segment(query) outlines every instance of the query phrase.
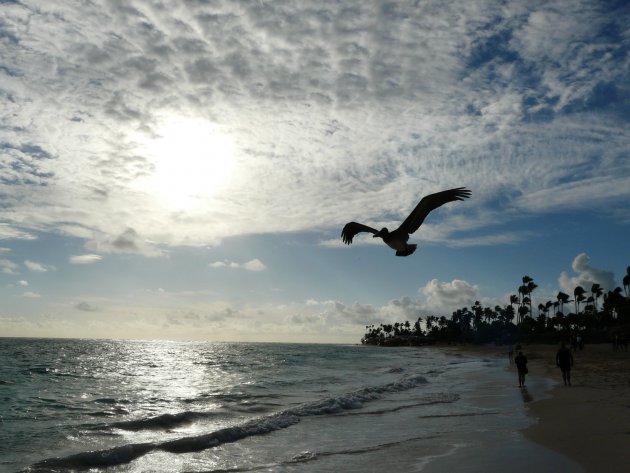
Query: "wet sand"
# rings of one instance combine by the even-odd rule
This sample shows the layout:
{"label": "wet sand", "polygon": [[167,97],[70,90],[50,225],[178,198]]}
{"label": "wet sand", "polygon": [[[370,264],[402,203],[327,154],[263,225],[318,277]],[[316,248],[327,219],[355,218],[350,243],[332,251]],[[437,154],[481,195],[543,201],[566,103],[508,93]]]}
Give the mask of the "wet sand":
{"label": "wet sand", "polygon": [[[547,377],[558,383],[542,400],[535,395],[526,405],[527,412],[537,421],[523,432],[527,439],[574,460],[588,473],[601,473],[625,471],[630,463],[630,352],[613,352],[611,345],[585,345],[585,349],[574,353],[574,366],[571,373],[572,386],[564,386],[560,369],[554,364],[558,345],[523,345],[523,352],[528,357],[529,379],[534,382],[534,377]],[[461,347],[463,351],[491,356],[505,356],[507,366],[506,347]],[[512,365],[506,368],[514,372],[515,385],[517,381],[516,367]]]}
{"label": "wet sand", "polygon": [[572,386],[564,386],[560,370],[555,363],[556,346],[537,345],[523,347],[530,360],[529,370],[532,375],[543,375],[557,380],[559,384],[551,391],[552,398],[532,402],[528,405],[529,413],[538,421],[524,431],[526,437],[575,460],[589,473],[621,472],[630,465],[630,352],[613,352],[611,345],[600,345],[588,345],[582,350],[574,353],[574,366],[571,373]]}

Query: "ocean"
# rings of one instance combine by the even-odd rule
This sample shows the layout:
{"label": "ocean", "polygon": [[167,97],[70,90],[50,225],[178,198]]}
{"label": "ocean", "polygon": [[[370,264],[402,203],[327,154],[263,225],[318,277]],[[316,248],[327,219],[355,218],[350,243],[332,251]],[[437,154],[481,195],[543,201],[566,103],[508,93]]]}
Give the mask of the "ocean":
{"label": "ocean", "polygon": [[427,472],[581,472],[575,463],[526,440],[520,431],[535,420],[527,415],[526,403],[547,394],[552,386],[545,378],[530,377],[527,390],[519,390],[515,373],[507,370],[507,358],[486,358],[430,347],[389,348],[355,345],[274,344],[0,338],[0,472]]}

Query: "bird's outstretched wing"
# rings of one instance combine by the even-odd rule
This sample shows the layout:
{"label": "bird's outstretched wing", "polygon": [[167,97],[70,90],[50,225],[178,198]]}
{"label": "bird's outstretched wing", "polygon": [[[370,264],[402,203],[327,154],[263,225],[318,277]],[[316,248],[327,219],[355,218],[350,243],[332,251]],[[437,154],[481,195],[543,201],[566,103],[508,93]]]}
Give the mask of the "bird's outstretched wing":
{"label": "bird's outstretched wing", "polygon": [[471,191],[463,187],[451,189],[424,196],[415,208],[396,231],[403,231],[410,234],[417,230],[430,212],[446,203],[459,200],[463,200],[471,196]]}
{"label": "bird's outstretched wing", "polygon": [[351,244],[355,235],[361,232],[369,232],[373,234],[378,233],[378,230],[357,222],[348,222],[344,227],[341,234],[342,239],[347,245]]}

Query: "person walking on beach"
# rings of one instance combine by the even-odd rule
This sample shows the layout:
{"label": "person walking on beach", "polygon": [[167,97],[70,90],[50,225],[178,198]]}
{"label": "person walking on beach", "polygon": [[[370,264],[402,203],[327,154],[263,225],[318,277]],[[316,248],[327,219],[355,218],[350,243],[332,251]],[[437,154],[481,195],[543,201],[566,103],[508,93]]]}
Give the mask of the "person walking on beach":
{"label": "person walking on beach", "polygon": [[570,349],[567,348],[564,342],[562,342],[561,346],[557,353],[556,358],[556,364],[561,370],[564,383],[565,386],[571,386],[571,378],[570,374],[571,368],[574,364],[574,360]]}
{"label": "person walking on beach", "polygon": [[525,355],[520,350],[515,358],[515,362],[518,372],[519,387],[525,387],[525,375],[528,373],[527,364],[528,361]]}

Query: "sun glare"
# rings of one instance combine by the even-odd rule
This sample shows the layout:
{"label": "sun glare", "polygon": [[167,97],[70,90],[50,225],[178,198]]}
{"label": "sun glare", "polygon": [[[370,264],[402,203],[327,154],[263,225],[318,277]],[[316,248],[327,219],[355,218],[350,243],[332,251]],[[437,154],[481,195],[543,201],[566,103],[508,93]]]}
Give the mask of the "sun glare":
{"label": "sun glare", "polygon": [[154,170],[146,183],[146,190],[159,198],[166,205],[172,208],[190,208],[203,204],[205,198],[213,196],[225,187],[233,171],[235,164],[235,153],[234,144],[230,136],[222,132],[214,125],[206,120],[180,117],[167,119],[157,128],[155,137],[142,142],[140,152],[154,163]]}

